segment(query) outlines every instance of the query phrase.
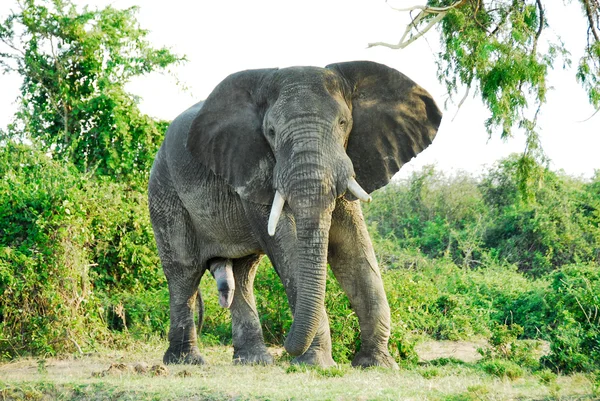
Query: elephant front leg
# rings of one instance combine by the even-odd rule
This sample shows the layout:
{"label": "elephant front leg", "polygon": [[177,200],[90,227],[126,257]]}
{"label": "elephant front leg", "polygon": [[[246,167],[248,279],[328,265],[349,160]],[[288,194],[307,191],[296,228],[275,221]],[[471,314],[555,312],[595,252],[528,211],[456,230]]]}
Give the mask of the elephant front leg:
{"label": "elephant front leg", "polygon": [[396,369],[399,367],[388,351],[388,343],[390,335],[390,311],[378,266],[371,241],[365,225],[360,206],[358,202],[349,202],[342,198],[338,200],[334,211],[330,233],[330,244],[328,257],[330,265],[335,276],[346,293],[353,309],[358,317],[361,331],[361,348],[353,360],[352,365],[358,367],[383,366]]}
{"label": "elephant front leg", "polygon": [[267,365],[273,363],[273,358],[269,353],[264,343],[262,330],[257,310],[256,311],[255,299],[253,291],[253,285],[256,272],[261,256],[257,255],[251,255],[247,257],[233,260],[232,267],[235,284],[235,289],[231,305],[232,327],[232,336],[234,351],[234,363],[239,364],[260,364]]}

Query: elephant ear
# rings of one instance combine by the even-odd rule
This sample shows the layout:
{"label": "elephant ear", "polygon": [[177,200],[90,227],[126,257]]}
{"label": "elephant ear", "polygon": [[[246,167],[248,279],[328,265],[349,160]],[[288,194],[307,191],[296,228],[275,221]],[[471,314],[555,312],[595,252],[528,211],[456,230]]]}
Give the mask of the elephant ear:
{"label": "elephant ear", "polygon": [[339,73],[348,84],[351,91],[353,126],[347,145],[347,153],[352,161],[358,182],[369,193],[387,184],[395,173],[406,163],[427,147],[433,140],[440,124],[442,115],[430,94],[405,75],[396,70],[381,64],[365,61],[357,61],[329,65],[325,67]]}
{"label": "elephant ear", "polygon": [[264,104],[261,99],[261,86],[276,69],[264,69],[260,70],[247,70],[230,75],[217,86],[205,101],[203,106],[194,119],[188,132],[187,147],[196,160],[210,169],[217,175],[226,180],[231,187],[243,198],[258,203],[267,205],[272,203],[274,193],[272,181],[275,159],[271,149],[262,132],[262,124]]}

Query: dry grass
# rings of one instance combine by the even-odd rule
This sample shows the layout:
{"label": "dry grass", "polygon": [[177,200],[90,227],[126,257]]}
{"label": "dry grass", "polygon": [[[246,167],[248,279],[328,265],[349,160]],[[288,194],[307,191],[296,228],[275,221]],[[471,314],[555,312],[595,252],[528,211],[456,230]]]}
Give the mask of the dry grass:
{"label": "dry grass", "polygon": [[594,399],[592,381],[584,375],[564,376],[545,384],[536,376],[528,375],[513,381],[489,376],[470,365],[424,366],[392,372],[378,369],[357,370],[345,365],[328,370],[291,367],[288,362],[280,358],[274,367],[236,366],[231,364],[232,350],[228,347],[216,347],[203,350],[209,364],[205,366],[168,366],[168,372],[152,369],[152,365],[160,365],[164,344],[133,352],[106,352],[87,356],[44,360],[24,359],[0,365],[0,399],[56,399],[97,400],[105,399],[122,400],[136,399],[185,400],[446,400],[579,399]]}

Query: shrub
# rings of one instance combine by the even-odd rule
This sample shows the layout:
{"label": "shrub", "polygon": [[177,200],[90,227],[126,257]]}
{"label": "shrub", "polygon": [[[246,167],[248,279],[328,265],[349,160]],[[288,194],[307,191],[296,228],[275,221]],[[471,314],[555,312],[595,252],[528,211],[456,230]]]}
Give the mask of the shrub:
{"label": "shrub", "polygon": [[87,211],[82,200],[85,196],[85,181],[81,181],[72,169],[53,161],[40,152],[26,146],[8,142],[0,150],[0,216],[0,330],[2,337],[0,344],[0,354],[6,358],[26,353],[41,354],[52,354],[63,351],[72,351],[91,342],[104,339],[108,333],[100,324],[99,303],[90,281],[90,249],[86,246],[92,238],[87,222]]}
{"label": "shrub", "polygon": [[600,369],[600,269],[595,266],[567,266],[551,274],[552,282],[547,295],[549,308],[547,314],[549,322],[548,329],[548,337],[551,342],[551,352],[543,361],[549,367],[566,372],[581,371],[591,371]]}
{"label": "shrub", "polygon": [[73,166],[55,161],[29,146],[8,142],[0,148],[0,221],[0,325],[3,338],[0,344],[0,354],[11,357],[23,354],[51,354],[91,347],[110,338],[107,320],[110,311],[103,299],[118,291],[136,294],[164,286],[164,278],[160,270],[147,210],[146,196],[127,185],[101,181],[77,172]]}
{"label": "shrub", "polygon": [[[373,236],[386,241],[394,241],[397,249],[417,250],[429,258],[448,257],[460,266],[479,267],[490,261],[513,264],[520,269],[538,277],[566,264],[600,263],[600,173],[589,182],[553,172],[541,165],[532,167],[538,180],[528,188],[528,196],[524,196],[520,188],[519,171],[520,158],[512,156],[499,162],[478,178],[463,172],[448,176],[429,166],[405,179],[394,182],[373,194],[374,202],[364,207],[365,217]],[[398,259],[384,250],[381,261],[385,265]],[[388,243],[385,250],[395,248]]]}
{"label": "shrub", "polygon": [[514,362],[508,360],[500,359],[495,359],[487,360],[487,359],[478,363],[482,370],[487,373],[491,375],[497,376],[502,378],[505,377],[514,380],[523,376],[524,375],[524,371],[519,365]]}

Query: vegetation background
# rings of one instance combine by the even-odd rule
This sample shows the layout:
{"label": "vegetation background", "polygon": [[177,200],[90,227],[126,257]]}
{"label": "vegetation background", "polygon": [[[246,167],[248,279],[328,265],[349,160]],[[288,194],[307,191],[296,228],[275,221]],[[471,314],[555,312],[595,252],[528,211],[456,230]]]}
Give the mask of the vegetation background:
{"label": "vegetation background", "polygon": [[[135,349],[139,344],[165,340],[169,324],[168,291],[157,254],[147,210],[146,185],[152,160],[168,123],[152,119],[139,111],[135,97],[123,90],[130,78],[154,71],[163,71],[185,59],[165,49],[154,49],[135,20],[135,9],[79,10],[68,1],[23,0],[21,11],[0,22],[0,40],[17,51],[0,54],[0,65],[7,71],[16,71],[24,77],[18,110],[13,123],[0,133],[0,359],[9,362],[28,355],[41,358],[110,349]],[[549,170],[536,152],[503,159],[478,175],[460,172],[449,176],[429,165],[373,194],[373,203],[363,208],[382,270],[392,314],[391,354],[408,370],[419,362],[414,345],[427,340],[487,339],[476,368],[487,374],[514,379],[531,373],[553,381],[553,375],[581,372],[600,378],[600,170],[589,180]],[[279,347],[292,321],[282,285],[265,257],[256,278],[257,305],[268,344]],[[326,303],[330,317],[335,361],[347,364],[360,346],[358,323],[342,290],[330,275]],[[202,283],[206,312],[201,342],[205,347],[231,343],[230,312],[219,307],[213,279],[206,277]],[[540,358],[541,341],[549,343],[549,350]],[[439,367],[455,361],[437,361]]]}

